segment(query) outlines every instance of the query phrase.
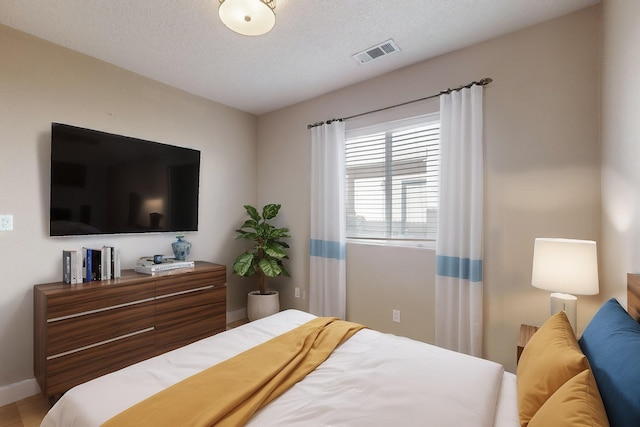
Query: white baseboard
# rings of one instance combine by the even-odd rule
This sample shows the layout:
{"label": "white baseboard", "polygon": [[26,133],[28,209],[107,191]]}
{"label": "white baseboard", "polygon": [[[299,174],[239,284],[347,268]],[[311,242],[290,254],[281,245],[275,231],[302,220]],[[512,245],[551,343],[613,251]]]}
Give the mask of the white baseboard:
{"label": "white baseboard", "polygon": [[13,403],[17,401],[40,393],[41,391],[34,377],[33,378],[0,387],[0,406],[2,406]]}
{"label": "white baseboard", "polygon": [[226,313],[226,322],[227,324],[235,322],[247,318],[247,315],[246,308],[242,308],[244,309],[241,309],[229,312]]}

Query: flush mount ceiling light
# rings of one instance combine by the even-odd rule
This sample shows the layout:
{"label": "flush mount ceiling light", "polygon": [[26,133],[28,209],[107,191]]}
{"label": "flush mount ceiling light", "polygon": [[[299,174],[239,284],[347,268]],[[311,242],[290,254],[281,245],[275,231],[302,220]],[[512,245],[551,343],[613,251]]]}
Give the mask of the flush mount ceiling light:
{"label": "flush mount ceiling light", "polygon": [[264,34],[270,31],[273,27],[275,23],[275,0],[219,0],[219,16],[223,23],[230,29],[240,34],[251,36],[255,36]]}

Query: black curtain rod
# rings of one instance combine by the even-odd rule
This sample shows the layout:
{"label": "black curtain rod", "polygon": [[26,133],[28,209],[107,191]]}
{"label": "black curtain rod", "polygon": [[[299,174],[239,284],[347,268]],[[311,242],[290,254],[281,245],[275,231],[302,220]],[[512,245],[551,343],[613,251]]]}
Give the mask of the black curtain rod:
{"label": "black curtain rod", "polygon": [[421,98],[390,106],[366,112],[346,117],[336,119],[332,119],[325,121],[307,125],[308,129],[325,124],[330,124],[336,121],[343,121],[379,112],[422,101],[438,97],[444,94],[449,94],[452,92],[457,91],[477,85],[484,86],[489,84],[494,80],[491,78],[484,78],[480,80],[471,82],[453,89],[449,88],[436,94]]}

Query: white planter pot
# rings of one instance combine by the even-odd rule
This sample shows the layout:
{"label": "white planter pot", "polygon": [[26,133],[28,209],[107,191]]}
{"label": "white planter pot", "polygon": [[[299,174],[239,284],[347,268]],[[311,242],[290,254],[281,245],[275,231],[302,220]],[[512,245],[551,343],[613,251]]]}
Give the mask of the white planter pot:
{"label": "white planter pot", "polygon": [[276,313],[279,311],[279,293],[275,291],[270,291],[270,294],[261,295],[258,291],[253,291],[248,294],[247,307],[247,316],[250,322]]}

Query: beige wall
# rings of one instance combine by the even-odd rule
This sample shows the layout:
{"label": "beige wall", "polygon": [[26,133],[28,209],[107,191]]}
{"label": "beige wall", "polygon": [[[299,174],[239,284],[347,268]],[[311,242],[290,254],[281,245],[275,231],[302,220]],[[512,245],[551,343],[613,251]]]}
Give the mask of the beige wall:
{"label": "beige wall", "polygon": [[640,85],[638,81],[640,66],[640,56],[637,51],[640,44],[640,2],[633,0],[604,0],[603,5],[603,56],[602,89],[602,222],[604,249],[602,266],[605,290],[608,295],[616,297],[626,305],[626,272],[640,273],[640,160]]}
{"label": "beige wall", "polygon": [[[242,244],[233,240],[233,231],[244,217],[242,203],[283,203],[280,222],[292,228],[291,279],[278,279],[273,285],[281,290],[283,307],[308,308],[308,299],[294,299],[293,286],[299,286],[308,295],[309,187],[309,132],[305,125],[324,119],[350,115],[427,95],[483,77],[494,77],[494,83],[485,90],[486,169],[485,174],[485,356],[513,370],[519,323],[541,324],[548,314],[548,294],[529,286],[533,239],[541,235],[597,239],[600,245],[602,293],[596,297],[580,297],[578,326],[581,330],[602,300],[624,294],[624,273],[638,268],[638,200],[634,190],[640,180],[634,161],[638,158],[638,86],[633,87],[639,63],[633,48],[640,42],[635,22],[640,10],[633,0],[604,2],[603,145],[603,214],[600,218],[600,5],[444,56],[259,117],[254,116],[199,98],[0,25],[0,183],[0,214],[14,214],[15,232],[0,232],[0,401],[4,387],[32,378],[32,285],[57,280],[60,275],[59,251],[71,247],[108,243],[121,247],[126,268],[139,257],[169,246],[171,234],[50,239],[47,234],[49,130],[51,120],[202,150],[200,232],[186,235],[193,244],[193,257],[230,265]],[[379,329],[433,342],[433,291],[435,260],[433,250],[426,248],[389,248],[348,244],[348,317]],[[437,110],[437,101],[428,101],[368,118],[375,121]],[[241,309],[250,283],[230,276],[228,311]],[[401,324],[391,322],[391,309],[401,309]]]}
{"label": "beige wall", "polygon": [[[14,232],[0,232],[0,402],[5,386],[33,378],[32,359],[32,289],[34,284],[61,280],[61,250],[88,245],[113,244],[121,249],[124,268],[132,268],[137,257],[162,252],[171,254],[170,244],[174,239],[174,234],[162,233],[148,235],[63,238],[48,238],[50,126],[55,121],[182,146],[200,149],[202,158],[199,217],[199,232],[185,235],[193,243],[192,257],[230,265],[234,253],[240,252],[241,244],[233,239],[233,231],[244,219],[243,204],[257,201],[256,170],[257,119],[252,115],[193,96],[107,64],[0,25],[0,184],[0,214],[14,214]],[[230,287],[229,311],[243,308],[248,284]]]}
{"label": "beige wall", "polygon": [[[534,237],[600,238],[600,145],[599,141],[600,7],[595,6],[576,13],[418,64],[260,117],[259,122],[258,194],[261,201],[282,202],[293,234],[292,279],[283,279],[284,306],[306,308],[309,301],[294,298],[287,286],[295,284],[308,293],[309,175],[310,134],[305,125],[321,120],[351,115],[436,93],[443,89],[485,77],[492,77],[495,82],[485,89],[485,299],[484,355],[514,371],[516,342],[520,323],[540,324],[549,316],[549,294],[529,286]],[[383,330],[429,341],[433,338],[433,301],[434,251],[427,249],[405,249],[349,244],[347,248],[347,318]],[[604,286],[605,291],[597,297],[580,297],[578,321],[582,330],[601,301],[610,296],[609,287]],[[408,115],[434,110],[433,101],[402,109]],[[394,324],[391,320],[392,309],[400,309],[402,323]]]}

